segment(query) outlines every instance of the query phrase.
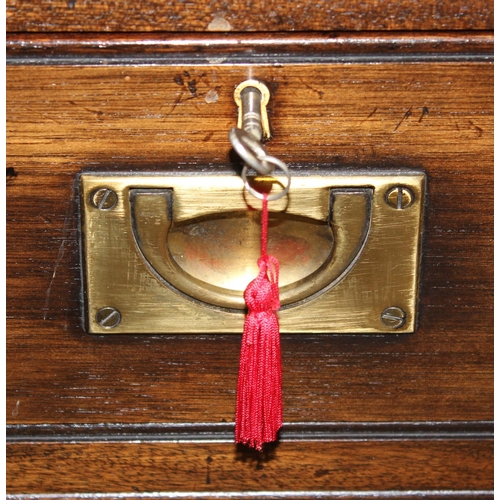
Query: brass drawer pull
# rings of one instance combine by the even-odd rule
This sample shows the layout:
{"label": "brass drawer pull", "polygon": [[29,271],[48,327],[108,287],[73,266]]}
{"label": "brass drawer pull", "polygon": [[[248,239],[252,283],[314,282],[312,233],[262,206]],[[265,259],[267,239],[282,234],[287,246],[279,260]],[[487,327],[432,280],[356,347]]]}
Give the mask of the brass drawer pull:
{"label": "brass drawer pull", "polygon": [[[247,194],[240,178],[232,173],[215,172],[204,174],[161,175],[151,174],[107,174],[85,173],[80,176],[84,268],[85,272],[86,328],[91,333],[156,333],[241,332],[244,316],[243,290],[255,273],[259,247],[259,221],[258,200]],[[353,333],[410,332],[415,328],[425,181],[423,172],[384,171],[379,173],[317,171],[313,176],[298,172],[294,173],[294,186],[287,196],[270,203],[269,252],[281,260],[280,297],[283,306],[279,313],[281,332],[344,332]],[[96,320],[97,313],[108,308],[118,311],[121,321],[110,324]],[[387,308],[399,308],[405,315],[401,321],[387,321]],[[281,175],[272,182],[284,182]],[[406,197],[411,196],[411,203],[405,203]]]}

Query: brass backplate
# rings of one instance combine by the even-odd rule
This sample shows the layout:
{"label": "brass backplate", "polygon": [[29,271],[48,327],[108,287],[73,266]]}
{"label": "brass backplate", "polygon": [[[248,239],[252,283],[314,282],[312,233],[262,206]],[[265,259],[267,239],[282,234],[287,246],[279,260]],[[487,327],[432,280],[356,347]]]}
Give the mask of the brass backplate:
{"label": "brass backplate", "polygon": [[[243,289],[257,275],[260,239],[260,201],[245,192],[241,177],[227,171],[211,171],[207,173],[80,174],[80,182],[85,311],[86,330],[96,334],[152,333],[241,333],[245,312]],[[291,189],[288,196],[270,204],[269,252],[280,260],[280,295],[282,307],[278,314],[282,333],[410,333],[416,326],[425,183],[425,174],[419,171],[346,172],[316,170],[311,174],[301,169],[293,173]],[[280,188],[267,179],[254,179],[255,186],[270,189]]]}

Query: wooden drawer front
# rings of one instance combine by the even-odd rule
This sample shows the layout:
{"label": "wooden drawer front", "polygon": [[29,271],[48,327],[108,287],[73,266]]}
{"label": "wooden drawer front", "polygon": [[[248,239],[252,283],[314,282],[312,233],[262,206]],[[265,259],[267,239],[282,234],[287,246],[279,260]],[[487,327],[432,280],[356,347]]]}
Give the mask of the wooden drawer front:
{"label": "wooden drawer front", "polygon": [[[387,39],[372,44],[343,55],[320,49],[322,40],[296,49],[241,49],[197,54],[196,43],[177,51],[160,41],[161,49],[121,52],[107,39],[101,56],[93,41],[65,53],[50,36],[50,49],[34,46],[26,52],[18,38],[7,73],[8,146],[7,195],[7,312],[8,316],[7,413],[9,428],[9,490],[13,498],[35,498],[44,492],[60,499],[102,493],[105,498],[147,498],[145,491],[156,491],[159,498],[207,496],[210,492],[261,492],[255,496],[306,498],[341,495],[407,495],[486,498],[491,490],[491,421],[493,417],[492,213],[493,195],[493,67],[482,37],[474,38],[471,46],[456,44],[438,55],[423,36],[418,47],[391,57]],[[87,335],[82,329],[77,174],[83,171],[122,172],[225,168],[233,163],[227,131],[236,124],[235,86],[250,76],[266,81],[271,88],[270,119],[274,136],[267,146],[269,153],[300,169],[423,169],[428,176],[418,329],[415,334],[383,336],[319,335],[283,335],[284,426],[282,442],[261,456],[240,450],[231,443],[240,342],[239,335]]]}
{"label": "wooden drawer front", "polygon": [[[96,337],[83,334],[80,325],[80,278],[74,178],[81,170],[161,170],[165,164],[198,166],[229,163],[228,131],[236,121],[231,89],[248,75],[245,67],[218,66],[170,67],[23,67],[8,68],[9,164],[16,174],[8,183],[9,365],[8,413],[10,422],[53,422],[216,421],[232,419],[239,344],[239,337]],[[422,167],[429,177],[419,330],[415,335],[371,338],[343,336],[284,336],[283,343],[286,420],[300,421],[482,420],[491,418],[491,308],[492,98],[492,68],[489,63],[389,64],[335,64],[253,68],[254,74],[271,83],[274,93],[270,109],[275,138],[267,146],[271,154],[307,169],[310,163],[339,167]],[[207,103],[206,94],[215,89],[219,100]]]}

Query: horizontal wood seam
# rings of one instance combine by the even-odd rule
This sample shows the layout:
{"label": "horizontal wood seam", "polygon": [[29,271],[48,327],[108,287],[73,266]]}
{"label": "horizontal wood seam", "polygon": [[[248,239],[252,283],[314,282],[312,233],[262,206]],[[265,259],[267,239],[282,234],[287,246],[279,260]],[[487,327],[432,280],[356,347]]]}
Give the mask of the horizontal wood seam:
{"label": "horizontal wood seam", "polygon": [[300,57],[289,55],[254,57],[249,56],[243,57],[219,56],[224,61],[212,60],[206,58],[183,56],[175,56],[169,57],[164,55],[144,57],[139,56],[129,57],[125,54],[115,57],[106,58],[101,56],[89,57],[58,57],[54,56],[42,57],[6,57],[7,65],[30,66],[145,66],[183,66],[212,65],[216,66],[235,65],[243,65],[312,64],[332,64],[336,63],[351,64],[390,63],[451,63],[490,62],[494,60],[492,55],[476,53],[478,54],[411,54],[396,56],[391,56],[380,54],[343,56],[319,54],[312,54],[308,56]]}
{"label": "horizontal wood seam", "polygon": [[[7,425],[7,442],[17,443],[22,442],[82,442],[97,441],[116,442],[131,441],[184,442],[233,442],[234,425],[230,423],[208,423],[204,424],[192,423],[192,424],[80,424],[54,425],[50,424],[28,425]],[[422,440],[493,439],[494,423],[489,421],[476,422],[427,422],[405,423],[390,422],[346,423],[310,423],[286,424],[280,433],[280,442],[298,441],[310,442],[317,441],[353,441]]]}
{"label": "horizontal wood seam", "polygon": [[346,49],[359,46],[388,47],[396,48],[405,45],[418,46],[424,45],[433,46],[435,50],[444,50],[438,45],[445,43],[454,48],[460,46],[465,50],[472,46],[480,46],[494,51],[494,32],[487,30],[470,30],[466,31],[341,31],[315,32],[291,32],[215,33],[174,33],[170,32],[160,33],[143,32],[125,33],[81,33],[75,34],[65,32],[41,33],[7,33],[6,38],[7,49],[71,48],[98,48],[103,49],[111,47],[160,47],[173,50],[196,48],[244,47],[248,48],[289,46],[294,45],[298,48],[306,46],[328,46]]}
{"label": "horizontal wood seam", "polygon": [[196,498],[211,499],[276,499],[299,499],[304,500],[322,498],[438,498],[471,498],[493,498],[494,492],[490,490],[421,490],[399,491],[386,490],[388,491],[282,491],[222,492],[218,493],[210,492],[153,492],[121,493],[74,493],[60,494],[56,493],[34,494],[10,494],[6,496],[7,500],[32,500],[93,499],[139,499],[143,500],[156,499]]}
{"label": "horizontal wood seam", "polygon": [[346,62],[397,61],[405,62],[426,61],[472,61],[493,60],[493,33],[488,31],[466,32],[358,32],[275,34],[271,35],[264,33],[225,35],[215,34],[153,34],[147,33],[121,34],[84,34],[70,37],[67,33],[44,34],[10,34],[7,38],[7,64],[46,65],[51,64],[68,65],[131,64],[138,65],[171,64],[244,64],[255,63],[268,64],[281,63],[285,64]]}

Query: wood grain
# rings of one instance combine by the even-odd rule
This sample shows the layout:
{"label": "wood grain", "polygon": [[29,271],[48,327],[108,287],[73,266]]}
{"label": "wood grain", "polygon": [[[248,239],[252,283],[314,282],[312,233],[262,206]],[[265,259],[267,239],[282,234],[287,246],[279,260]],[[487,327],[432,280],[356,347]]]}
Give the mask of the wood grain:
{"label": "wood grain", "polygon": [[[233,418],[240,336],[89,336],[80,327],[80,272],[75,175],[82,170],[121,171],[203,168],[203,164],[228,165],[232,160],[227,134],[237,118],[232,96],[234,87],[249,76],[247,66],[200,65],[151,67],[106,67],[14,66],[7,69],[8,155],[9,175],[7,189],[8,356],[7,415],[9,423],[134,422],[230,422]],[[491,63],[337,64],[253,66],[253,75],[268,82],[273,92],[269,111],[275,138],[267,144],[269,152],[299,168],[353,168],[423,167],[429,176],[420,311],[420,329],[412,336],[284,336],[283,347],[285,420],[289,422],[314,421],[409,421],[488,420],[492,418],[492,227],[493,75]],[[218,101],[206,100],[208,91],[217,92]]]}
{"label": "wood grain", "polygon": [[143,0],[133,3],[122,0],[114,0],[110,2],[81,0],[7,0],[7,30],[12,32],[37,31],[69,31],[73,32],[98,31],[118,32],[145,31],[311,31],[334,30],[436,30],[493,29],[493,1],[481,0],[453,2],[433,2],[429,0],[413,1],[409,0],[401,1],[392,0],[382,3],[372,0],[364,0],[353,3],[346,0],[338,1],[333,4],[325,0],[314,2],[278,2],[266,3],[261,1],[250,4],[243,2],[226,3],[220,0],[198,3],[184,1],[166,4],[160,0]]}
{"label": "wood grain", "polygon": [[185,492],[228,492],[337,491],[428,490],[493,490],[493,442],[488,441],[376,442],[306,443],[282,443],[262,453],[247,451],[232,444],[216,443],[209,444],[179,443],[21,443],[9,445],[7,449],[7,493],[84,493]]}

